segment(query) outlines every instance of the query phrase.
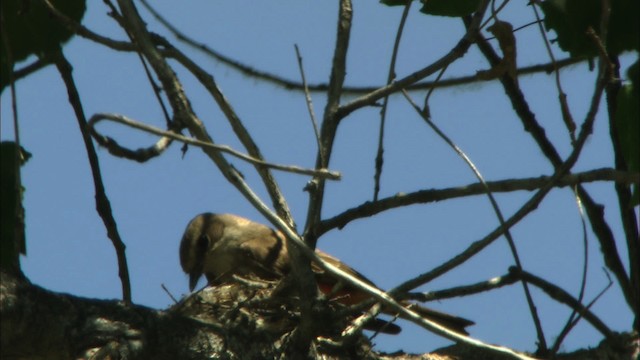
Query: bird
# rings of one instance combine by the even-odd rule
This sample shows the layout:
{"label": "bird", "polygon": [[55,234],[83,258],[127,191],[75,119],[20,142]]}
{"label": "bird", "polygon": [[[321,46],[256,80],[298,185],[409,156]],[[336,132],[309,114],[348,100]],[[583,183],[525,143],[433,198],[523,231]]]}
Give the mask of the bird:
{"label": "bird", "polygon": [[[267,226],[233,214],[202,213],[194,217],[188,224],[181,240],[179,253],[182,270],[189,276],[189,290],[194,290],[200,278],[204,275],[211,286],[234,282],[236,276],[269,280],[278,280],[284,278],[291,270],[291,261],[288,253],[286,237],[282,233]],[[372,298],[368,293],[345,284],[312,263],[312,268],[320,291],[334,300],[346,305],[359,304]],[[458,333],[467,335],[466,327],[474,324],[473,321],[427,308],[414,303],[403,301],[401,303],[425,318]],[[359,279],[373,286],[373,282],[340,260],[316,248],[315,253],[323,260]],[[388,333],[396,333],[400,331],[399,326],[387,326]],[[392,311],[387,311],[383,307],[383,311],[395,316]]]}

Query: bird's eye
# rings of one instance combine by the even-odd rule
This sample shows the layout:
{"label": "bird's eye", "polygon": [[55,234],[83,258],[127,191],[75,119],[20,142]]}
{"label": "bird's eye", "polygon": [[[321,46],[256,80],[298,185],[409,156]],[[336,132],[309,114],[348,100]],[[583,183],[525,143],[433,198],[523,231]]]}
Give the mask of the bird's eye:
{"label": "bird's eye", "polygon": [[209,246],[210,241],[208,236],[207,235],[203,235],[198,238],[198,240],[196,245],[197,247],[197,253],[201,254],[205,253]]}
{"label": "bird's eye", "polygon": [[248,258],[252,257],[252,252],[249,250],[251,249],[243,248],[241,250],[241,255],[244,257]]}

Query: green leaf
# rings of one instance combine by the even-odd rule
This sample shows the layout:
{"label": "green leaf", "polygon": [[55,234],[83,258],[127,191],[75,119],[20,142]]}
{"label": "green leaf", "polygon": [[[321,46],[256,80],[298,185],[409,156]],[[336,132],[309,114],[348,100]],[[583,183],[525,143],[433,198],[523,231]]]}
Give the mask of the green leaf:
{"label": "green leaf", "polygon": [[[618,93],[615,123],[616,123],[618,137],[623,157],[629,171],[635,172],[640,171],[640,91],[638,83],[639,62],[637,61],[627,70],[627,76],[631,79],[631,83],[623,86]],[[640,205],[640,196],[638,186],[634,184],[633,206]]]}
{"label": "green leaf", "polygon": [[[58,49],[72,37],[73,33],[50,15],[45,7],[40,1],[28,0],[1,0],[1,7],[3,22],[3,31],[8,39],[5,44],[5,36],[2,37],[2,45],[0,49],[0,71],[2,75],[0,79],[0,91],[9,83],[6,75],[15,64],[34,54],[40,57]],[[86,0],[50,0],[53,6],[79,24],[86,10]],[[10,64],[7,49],[10,51],[11,59]]]}
{"label": "green leaf", "polygon": [[31,155],[21,148],[18,154],[18,146],[13,142],[7,141],[3,141],[0,145],[0,196],[2,200],[0,204],[0,269],[7,270],[11,272],[19,272],[19,253],[26,254],[26,247],[24,225],[24,209],[22,205],[22,198],[24,189],[19,182],[19,177],[17,172],[19,168],[16,164],[16,159],[20,161],[20,166],[24,164]]}
{"label": "green leaf", "polygon": [[472,14],[479,6],[480,0],[421,0],[423,3],[423,7],[419,10],[423,13],[431,15],[453,17],[460,17]]}
{"label": "green leaf", "polygon": [[[583,56],[592,57],[597,55],[597,49],[594,43],[586,34],[588,27],[593,28],[596,34],[600,34],[601,0],[546,0],[539,4],[545,15],[544,22],[547,30],[555,30],[559,46],[565,51],[569,52],[572,57],[579,57]],[[640,36],[637,26],[638,22],[637,15],[640,11],[640,0],[611,0],[611,9],[607,40],[607,51],[613,56],[629,50],[639,50]]]}

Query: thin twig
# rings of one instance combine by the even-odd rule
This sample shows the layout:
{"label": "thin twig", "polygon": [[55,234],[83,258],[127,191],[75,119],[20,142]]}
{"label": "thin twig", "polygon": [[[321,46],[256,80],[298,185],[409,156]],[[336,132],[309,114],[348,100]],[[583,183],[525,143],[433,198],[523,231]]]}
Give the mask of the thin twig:
{"label": "thin twig", "polygon": [[[197,41],[181,31],[157,11],[145,0],[141,0],[141,2],[149,12],[179,40],[199,51],[217,60],[235,70],[245,75],[256,79],[260,79],[278,86],[280,86],[286,90],[304,90],[304,85],[300,82],[293,80],[284,78],[278,75],[254,68],[230,57],[226,56],[211,48],[205,44]],[[416,83],[404,88],[408,91],[416,91],[438,87],[447,87],[473,83],[481,80],[475,75],[470,75],[457,78],[445,79],[438,83],[432,82]],[[554,69],[553,64],[538,64],[525,67],[518,70],[518,75],[531,74],[541,72],[551,73]],[[364,87],[343,86],[343,94],[367,94],[379,88],[378,86]],[[582,58],[566,58],[557,62],[558,67],[562,67],[576,64],[587,60]],[[308,84],[308,88],[310,92],[326,92],[329,86],[326,82],[316,84]]]}
{"label": "thin twig", "polygon": [[[611,229],[604,217],[603,206],[595,202],[584,188],[578,184],[577,192],[583,202],[592,229],[600,244],[600,248],[604,256],[605,263],[616,277],[628,304],[633,308],[635,301],[632,292],[630,283],[616,247],[616,243]],[[529,133],[544,155],[556,169],[563,164],[562,159],[552,143],[546,135],[545,130],[539,123],[520,89],[516,87],[512,80],[508,77],[502,76],[500,80],[513,107],[525,129]],[[480,34],[475,42],[482,53],[493,66],[500,60],[491,47]],[[596,115],[592,111],[597,111],[598,107],[594,106],[595,94],[599,92],[595,91],[591,101],[589,112],[586,119]],[[596,85],[597,91],[602,85],[600,79]],[[465,21],[468,27],[469,21]]]}
{"label": "thin twig", "polygon": [[145,0],[140,0],[140,2],[151,14],[154,18],[169,30],[178,40],[211,57],[237,71],[253,78],[260,79],[277,84],[286,88],[301,90],[303,89],[301,83],[285,79],[279,76],[263,71],[256,69],[224,55],[203,43],[198,42],[181,31],[163,16]]}
{"label": "thin twig", "polygon": [[[483,185],[479,183],[475,183],[467,185],[449,188],[421,190],[409,193],[399,193],[393,196],[381,199],[376,202],[367,202],[347,210],[337,215],[322,221],[318,228],[318,236],[334,229],[341,229],[352,221],[372,216],[385,211],[410,205],[423,204],[468,196],[481,195],[485,192]],[[611,168],[602,168],[579,173],[569,174],[564,176],[558,180],[554,187],[574,186],[578,184],[600,181],[610,181],[625,184],[640,184],[640,173],[621,172]],[[550,181],[550,176],[541,176],[532,178],[514,179],[487,182],[487,186],[493,192],[533,191],[541,188]]]}
{"label": "thin twig", "polygon": [[[183,53],[174,47],[168,41],[156,35],[154,39],[165,47],[168,51],[167,56],[173,57],[182,65],[194,75],[207,90],[216,102],[228,121],[236,135],[251,156],[256,159],[265,160],[258,146],[251,136],[248,131],[231,105],[217,85],[212,75],[208,73]],[[256,170],[264,183],[273,205],[278,215],[287,220],[288,223],[294,224],[287,202],[278,184],[268,168],[256,165]]]}
{"label": "thin twig", "polygon": [[18,80],[26,77],[36,72],[51,64],[40,57],[31,63],[19,69],[12,71],[12,75],[15,83]]}
{"label": "thin twig", "polygon": [[495,0],[492,0],[491,5],[491,14],[483,23],[480,27],[480,29],[484,29],[491,20],[499,21],[497,16],[499,12],[501,12],[504,8],[508,4],[510,0],[504,0],[502,4],[496,9],[495,6]]}
{"label": "thin twig", "polygon": [[[426,90],[438,88],[444,88],[478,83],[482,84],[483,80],[476,74],[470,75],[430,81],[417,82],[405,88],[408,92]],[[548,74],[553,73],[554,69],[553,65],[549,63],[521,67],[516,72],[520,78],[523,75],[528,75],[543,72]],[[349,95],[366,94],[378,89],[380,87],[357,87],[345,86],[344,93]],[[577,64],[585,61],[587,59],[579,58],[566,58],[557,62],[557,66],[561,68]],[[322,84],[317,84],[318,89],[326,89],[326,85]],[[310,87],[311,91],[319,91],[312,84]]]}
{"label": "thin twig", "polygon": [[340,174],[335,172],[323,169],[316,170],[312,169],[306,169],[291,165],[282,165],[270,163],[262,160],[256,159],[243,153],[237,151],[226,145],[220,145],[202,141],[169,131],[163,130],[128,118],[122,115],[103,113],[99,113],[92,116],[89,121],[88,126],[95,139],[102,138],[100,142],[104,144],[111,144],[115,141],[105,142],[103,139],[107,138],[99,134],[95,129],[95,125],[102,120],[109,120],[160,136],[203,148],[207,148],[226,153],[255,165],[267,167],[288,172],[306,175],[316,176],[333,180],[340,180]]}
{"label": "thin twig", "polygon": [[166,106],[162,98],[161,94],[162,90],[160,86],[156,83],[142,54],[137,50],[137,54],[142,65],[145,73],[154,93],[155,96],[164,116],[167,128],[176,128],[173,125]]}
{"label": "thin twig", "polygon": [[479,8],[473,16],[471,20],[471,25],[467,28],[467,32],[449,52],[431,64],[386,86],[375,90],[340,107],[338,112],[339,118],[343,118],[352,112],[363,107],[372,105],[383,97],[399,91],[436,72],[464,55],[475,40],[478,34],[478,30],[483,16],[489,3],[489,0],[484,0],[479,4]]}
{"label": "thin twig", "polygon": [[163,282],[161,285],[161,287],[165,292],[172,300],[176,305],[178,302],[178,301],[171,293],[167,288]]}
{"label": "thin twig", "polygon": [[[429,99],[434,92],[436,88],[435,87],[430,89],[429,89],[425,97],[423,108],[421,111],[421,113],[430,117]],[[443,67],[433,82],[437,84],[448,68],[448,64],[447,66]],[[404,93],[407,90],[403,90]]]}
{"label": "thin twig", "polygon": [[[504,217],[496,200],[482,175],[470,158],[433,122],[427,114],[423,112],[404,89],[402,93],[415,110],[436,134],[448,144],[468,166],[482,185],[494,211],[501,227],[510,249],[516,266],[519,270],[523,271],[523,267],[517,249],[515,242],[509,230],[505,225]],[[539,316],[528,286],[523,280],[522,284],[526,299],[537,331],[539,344],[544,354],[547,350],[546,341]]]}
{"label": "thin twig", "polygon": [[[575,195],[576,203],[580,217],[582,234],[583,258],[582,274],[579,293],[577,301],[582,304],[586,290],[588,270],[588,257],[589,253],[587,228],[586,221],[586,216],[580,198],[577,194],[577,192],[574,187],[573,191]],[[574,309],[567,320],[565,325],[556,339],[550,350],[550,355],[555,356],[559,350],[562,343],[573,327],[577,322],[576,315],[579,315],[576,309]]]}
{"label": "thin twig", "polygon": [[[345,328],[341,334],[340,341],[343,343],[347,343],[351,342],[362,333],[361,331],[371,319],[375,318],[382,312],[382,307],[380,303],[376,303],[374,299],[372,299],[356,305],[357,309],[352,309],[353,307],[347,309],[348,313],[353,313],[359,310],[362,314],[350,322],[347,328]],[[372,336],[370,340],[374,337]]]}
{"label": "thin twig", "polygon": [[494,290],[519,281],[518,277],[511,272],[501,276],[497,277],[481,282],[473,284],[455,287],[443,290],[420,293],[408,293],[405,297],[408,299],[424,302],[430,301],[447,299],[457,297],[469,296],[483,292]]}
{"label": "thin twig", "polygon": [[[556,64],[556,60],[546,33],[543,27],[541,19],[536,4],[531,6],[538,24],[539,30],[552,65],[555,67],[555,80],[563,121],[569,133],[571,140],[575,142],[575,132],[576,126],[570,111],[567,101],[567,96],[563,89],[560,78],[560,74]],[[583,268],[582,277],[578,301],[582,302],[586,288],[586,284],[588,264],[588,237],[586,229],[585,215],[583,209],[581,199],[576,187],[573,190],[576,200],[581,220],[583,236]],[[576,314],[576,310],[574,309],[561,333],[557,336],[550,353],[555,355],[559,349],[562,342],[574,324],[573,320]]]}
{"label": "thin twig", "polygon": [[567,96],[562,87],[560,79],[560,75],[555,57],[552,50],[545,30],[536,5],[532,3],[531,8],[532,8],[537,21],[539,30],[552,65],[554,66],[554,72],[557,91],[563,120],[572,141],[575,141],[575,132],[576,126],[568,106],[567,100]]}
{"label": "thin twig", "polygon": [[298,64],[300,72],[302,84],[304,89],[305,99],[310,117],[316,140],[318,148],[318,152],[322,154],[321,147],[322,145],[320,139],[320,135],[318,125],[315,114],[312,99],[308,87],[304,70],[302,58],[297,44],[294,44],[295,51]]}
{"label": "thin twig", "polygon": [[600,320],[597,316],[588,310],[588,308],[583,305],[563,289],[545,280],[527,272],[518,272],[516,268],[511,268],[510,271],[519,278],[539,288],[551,297],[557,301],[565,304],[572,308],[577,310],[579,314],[608,339],[614,339],[615,337],[613,331],[607,327],[605,323]]}
{"label": "thin twig", "polygon": [[[324,111],[320,134],[321,146],[316,157],[316,168],[328,167],[339,122],[338,110],[346,73],[346,63],[352,24],[352,5],[350,0],[340,0],[336,39],[333,56],[330,80],[327,92],[327,101]],[[313,179],[312,186],[307,187],[310,197],[305,227],[303,235],[313,248],[317,239],[314,230],[316,225],[320,220],[324,197],[325,182],[321,179]]]}
{"label": "thin twig", "polygon": [[391,291],[392,294],[403,293],[422,285],[458,266],[474,256],[500,236],[502,235],[504,229],[510,228],[538,207],[538,206],[548,193],[555,185],[559,179],[565,175],[576,162],[588,137],[592,133],[593,125],[603,90],[603,86],[600,82],[594,92],[591,104],[585,120],[581,128],[580,134],[575,143],[572,152],[569,156],[560,166],[556,167],[556,171],[546,184],[542,187],[513,215],[497,228],[480,240],[473,243],[465,250],[443,264],[426,273],[420,275],[401,284]]}
{"label": "thin twig", "polygon": [[60,50],[55,59],[56,66],[66,86],[70,103],[75,113],[85,146],[93,177],[95,190],[96,208],[106,228],[108,236],[114,246],[117,258],[122,288],[122,294],[124,303],[130,305],[132,301],[131,287],[128,266],[125,251],[126,247],[119,233],[112,209],[103,184],[99,162],[95,149],[91,140],[90,132],[76,85],[72,75],[72,69],[71,65]]}
{"label": "thin twig", "polygon": [[[384,96],[383,103],[380,112],[380,120],[378,141],[377,152],[375,160],[374,188],[373,201],[377,201],[380,190],[380,180],[383,168],[384,158],[384,134],[389,96]],[[411,7],[412,1],[407,1],[404,8],[397,31],[393,47],[387,80],[387,85],[391,84],[396,79],[395,66],[401,40],[407,17]]]}

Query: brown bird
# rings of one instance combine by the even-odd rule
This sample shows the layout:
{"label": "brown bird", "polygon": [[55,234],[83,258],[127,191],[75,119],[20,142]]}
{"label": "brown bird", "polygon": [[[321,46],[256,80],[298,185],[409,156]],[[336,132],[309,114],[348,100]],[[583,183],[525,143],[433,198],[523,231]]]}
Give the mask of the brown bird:
{"label": "brown bird", "polygon": [[[223,214],[203,213],[191,220],[186,229],[180,244],[180,259],[182,268],[189,276],[189,287],[192,292],[203,273],[211,285],[233,282],[232,275],[255,277],[267,280],[277,280],[289,273],[291,266],[284,234],[266,226],[232,214]],[[370,294],[345,284],[340,284],[336,278],[327,274],[318,266],[312,265],[320,291],[331,296],[332,300],[348,305],[358,304],[371,298]],[[406,302],[402,305],[411,305],[411,309],[426,318],[459,333],[466,334],[465,327],[473,325],[472,321]],[[358,278],[363,281],[373,285],[367,278],[339,260],[317,249],[316,254],[325,261]],[[399,332],[399,328],[395,326],[397,330],[389,329],[391,333]]]}

